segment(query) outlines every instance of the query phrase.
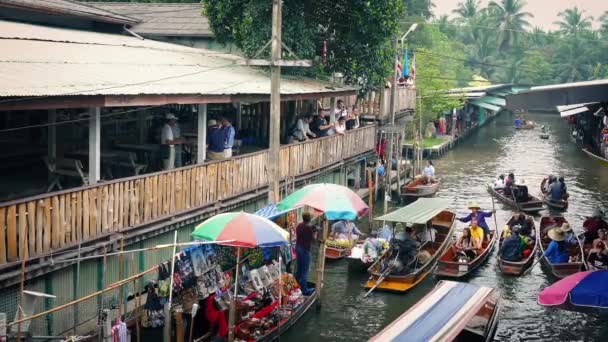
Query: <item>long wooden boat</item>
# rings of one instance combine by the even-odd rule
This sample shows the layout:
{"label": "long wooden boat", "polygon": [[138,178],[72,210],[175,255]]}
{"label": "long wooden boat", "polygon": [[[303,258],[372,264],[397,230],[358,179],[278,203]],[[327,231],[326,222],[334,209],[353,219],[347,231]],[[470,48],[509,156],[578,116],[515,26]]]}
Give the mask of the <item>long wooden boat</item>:
{"label": "long wooden boat", "polygon": [[[422,198],[411,204],[381,217],[375,219],[390,222],[397,222],[419,224],[425,224],[429,219],[437,232],[435,235],[435,241],[431,242],[425,242],[419,249],[419,253],[423,251],[427,252],[432,256],[423,264],[414,266],[414,270],[407,274],[393,274],[383,275],[383,270],[382,266],[385,258],[390,258],[387,252],[375,262],[368,270],[370,277],[364,286],[366,288],[376,288],[382,290],[401,292],[405,292],[414,287],[427,277],[436,263],[438,258],[451,243],[455,225],[454,223],[456,215],[452,212],[445,210],[451,201],[443,199],[434,199]],[[409,222],[408,216],[414,220]]]}
{"label": "long wooden boat", "polygon": [[423,177],[419,177],[414,180],[408,184],[402,187],[401,196],[404,198],[415,199],[419,198],[432,197],[437,193],[440,187],[441,183],[441,179],[435,179],[435,182],[427,185]]}
{"label": "long wooden boat", "polygon": [[[525,217],[534,225],[533,228],[535,232],[535,243],[532,251],[528,257],[516,262],[503,260],[500,256],[500,253],[497,257],[498,261],[498,266],[502,274],[516,276],[520,276],[533,264],[535,256],[539,248],[538,239],[540,235],[538,231],[535,223],[531,216]],[[513,222],[515,219],[515,215],[508,221],[507,226],[512,227]],[[502,244],[504,238],[501,234],[501,238],[499,240],[499,249]]]}
{"label": "long wooden boat", "polygon": [[548,178],[544,178],[542,182],[541,181],[540,189],[542,196],[543,202],[550,208],[556,210],[562,211],[567,209],[568,207],[568,201],[567,199],[563,199],[559,201],[553,201],[550,197],[547,190],[546,189],[546,185],[548,181]]}
{"label": "long wooden boat", "polygon": [[608,160],[597,155],[586,149],[582,149],[583,152],[589,156],[593,158],[597,161],[599,161],[602,165],[607,166],[608,166]]}
{"label": "long wooden boat", "polygon": [[349,247],[334,247],[326,246],[325,249],[325,258],[328,259],[333,260],[337,260],[342,259],[348,256],[351,252],[351,248]]}
{"label": "long wooden boat", "polygon": [[489,257],[497,241],[497,237],[498,235],[494,229],[489,232],[491,236],[489,241],[484,238],[482,245],[482,251],[472,260],[466,263],[460,263],[454,260],[456,256],[455,249],[450,247],[454,245],[453,241],[450,245],[439,258],[438,265],[435,273],[437,276],[449,278],[463,278],[468,276],[481,266]]}
{"label": "long wooden boat", "polygon": [[[268,332],[263,336],[256,340],[262,342],[272,341],[280,339],[280,336],[284,333],[298,321],[313,305],[318,299],[318,293],[315,289],[315,292],[308,296],[305,296],[305,301],[301,304],[292,312],[290,316],[282,320],[279,326],[276,327]],[[308,288],[315,288],[315,284],[310,282],[309,281]]]}
{"label": "long wooden boat", "polygon": [[372,342],[395,341],[422,342],[431,341],[453,341],[484,342],[493,341],[497,329],[499,314],[502,308],[501,294],[498,289],[459,282],[447,281],[440,281],[435,288],[398,318],[368,341]]}
{"label": "long wooden boat", "polygon": [[[570,275],[581,271],[585,268],[583,248],[580,239],[575,235],[578,242],[576,246],[568,246],[568,252],[571,259],[576,261],[565,263],[552,264],[548,262],[547,258],[543,257],[541,259],[541,263],[551,274],[560,279]],[[540,235],[542,235],[546,228],[553,226],[560,227],[563,223],[567,223],[567,221],[564,217],[558,216],[542,216],[540,223]],[[540,237],[539,257],[541,257],[545,252],[551,240],[548,236],[545,235]]]}
{"label": "long wooden boat", "polygon": [[535,213],[543,210],[543,201],[536,197],[531,195],[528,196],[528,201],[524,202],[517,202],[511,197],[505,196],[502,190],[498,190],[494,188],[492,184],[487,184],[487,188],[489,193],[496,198],[502,202],[520,211],[528,213]]}

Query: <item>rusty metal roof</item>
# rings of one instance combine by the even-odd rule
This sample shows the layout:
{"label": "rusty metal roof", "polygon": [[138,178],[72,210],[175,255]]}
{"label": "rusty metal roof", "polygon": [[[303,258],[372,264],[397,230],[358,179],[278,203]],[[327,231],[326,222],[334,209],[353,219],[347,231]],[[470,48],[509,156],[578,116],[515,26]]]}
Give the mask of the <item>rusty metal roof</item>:
{"label": "rusty metal roof", "polygon": [[132,30],[137,33],[143,36],[165,36],[214,37],[207,18],[201,14],[201,3],[148,3],[126,2],[89,2],[88,4],[102,9],[130,17],[139,19],[140,23],[133,25]]}
{"label": "rusty metal roof", "polygon": [[[81,95],[147,95],[151,94],[172,95],[182,94],[195,95],[268,95],[270,91],[270,79],[268,73],[263,70],[235,64],[241,57],[150,40],[142,40],[129,36],[82,31],[5,21],[0,21],[0,69],[2,73],[0,80],[0,97]],[[281,87],[281,94],[294,95],[320,93],[356,93],[356,88],[333,85],[315,80],[298,78],[284,78]]]}
{"label": "rusty metal roof", "polygon": [[136,24],[139,20],[115,13],[109,12],[103,9],[94,7],[84,3],[68,0],[0,0],[0,7],[7,7],[38,12],[53,14],[59,14],[87,18],[95,21],[119,24]]}

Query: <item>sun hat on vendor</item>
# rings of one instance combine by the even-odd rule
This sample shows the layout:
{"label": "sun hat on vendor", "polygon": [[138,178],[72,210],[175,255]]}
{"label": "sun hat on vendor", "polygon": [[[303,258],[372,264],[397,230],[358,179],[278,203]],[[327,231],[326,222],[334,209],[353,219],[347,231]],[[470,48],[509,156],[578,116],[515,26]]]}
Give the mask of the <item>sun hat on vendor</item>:
{"label": "sun hat on vendor", "polygon": [[550,230],[549,230],[548,234],[549,238],[550,238],[555,241],[564,241],[565,239],[565,232],[560,228],[554,228]]}
{"label": "sun hat on vendor", "polygon": [[471,201],[468,206],[468,209],[479,209],[477,210],[481,209],[481,208],[477,202],[475,201]]}
{"label": "sun hat on vendor", "polygon": [[561,227],[560,227],[563,232],[568,232],[572,230],[572,227],[568,224],[570,223],[564,222]]}

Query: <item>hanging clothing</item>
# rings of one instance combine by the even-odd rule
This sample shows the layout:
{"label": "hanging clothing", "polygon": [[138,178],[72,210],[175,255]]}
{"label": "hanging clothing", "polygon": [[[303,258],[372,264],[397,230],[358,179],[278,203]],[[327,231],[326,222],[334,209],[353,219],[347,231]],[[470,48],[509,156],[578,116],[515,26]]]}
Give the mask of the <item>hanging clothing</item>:
{"label": "hanging clothing", "polygon": [[127,328],[125,323],[120,320],[120,318],[118,318],[115,325],[113,326],[111,331],[113,339],[113,342],[127,342]]}

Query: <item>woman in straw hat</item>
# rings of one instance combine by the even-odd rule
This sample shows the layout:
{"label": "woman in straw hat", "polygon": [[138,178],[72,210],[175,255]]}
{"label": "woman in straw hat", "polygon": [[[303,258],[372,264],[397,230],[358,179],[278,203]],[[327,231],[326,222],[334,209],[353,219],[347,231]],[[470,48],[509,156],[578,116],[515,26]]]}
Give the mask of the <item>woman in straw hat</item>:
{"label": "woman in straw hat", "polygon": [[493,210],[490,212],[485,212],[480,210],[480,206],[473,200],[468,207],[471,211],[471,213],[464,217],[458,218],[459,221],[464,222],[471,222],[473,218],[477,219],[478,226],[484,230],[484,233],[488,240],[490,239],[490,230],[485,220],[486,217],[490,217],[497,211]]}
{"label": "woman in straw hat", "polygon": [[565,242],[566,235],[564,231],[560,228],[556,228],[549,230],[548,235],[552,240],[544,254],[546,258],[551,264],[566,263],[569,261],[569,255],[567,250],[567,246]]}

